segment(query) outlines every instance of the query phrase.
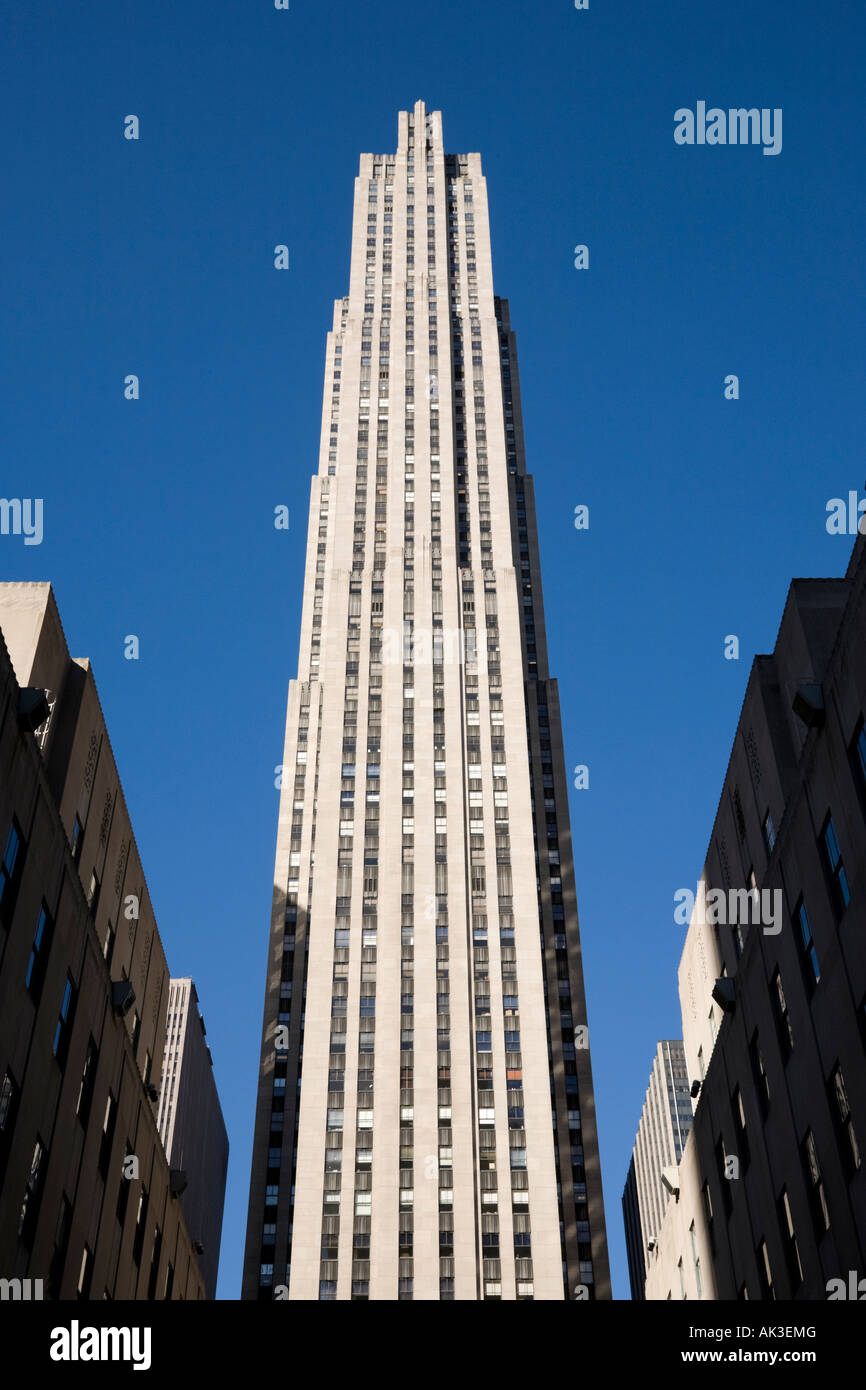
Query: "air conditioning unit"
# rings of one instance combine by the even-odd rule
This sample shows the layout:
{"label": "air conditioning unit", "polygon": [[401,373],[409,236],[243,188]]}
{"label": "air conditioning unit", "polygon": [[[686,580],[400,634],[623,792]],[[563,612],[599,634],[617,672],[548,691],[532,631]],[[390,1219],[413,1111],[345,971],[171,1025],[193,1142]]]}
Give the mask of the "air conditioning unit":
{"label": "air conditioning unit", "polygon": [[19,690],[17,713],[18,725],[22,732],[34,733],[49,717],[50,709],[46,689],[28,687]]}
{"label": "air conditioning unit", "polygon": [[123,1017],[127,1015],[135,1002],[136,996],[131,981],[126,980],[112,982],[112,1005],[116,1013]]}

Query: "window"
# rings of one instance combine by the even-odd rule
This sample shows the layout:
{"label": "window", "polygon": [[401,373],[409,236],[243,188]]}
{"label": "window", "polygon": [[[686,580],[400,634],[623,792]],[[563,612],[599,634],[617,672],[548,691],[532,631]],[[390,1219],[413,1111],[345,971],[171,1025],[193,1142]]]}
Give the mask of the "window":
{"label": "window", "polygon": [[133,1259],[136,1265],[140,1265],[147,1222],[149,1203],[149,1193],[142,1182],[136,1217],[135,1232],[132,1251]]}
{"label": "window", "polygon": [[774,1301],[776,1296],[773,1284],[773,1278],[766,1241],[762,1239],[757,1249],[756,1254],[762,1297],[765,1301]]}
{"label": "window", "polygon": [[723,1137],[720,1136],[715,1146],[715,1154],[717,1170],[721,1188],[724,1208],[726,1216],[730,1217],[732,1210],[732,1179],[728,1174],[727,1155]]}
{"label": "window", "polygon": [[84,827],[78,815],[76,814],[73,825],[71,840],[71,851],[73,859],[76,863],[80,860],[83,840]]}
{"label": "window", "polygon": [[814,1136],[811,1130],[808,1130],[801,1145],[801,1158],[804,1170],[815,1232],[819,1240],[830,1226],[830,1218]]}
{"label": "window", "polygon": [[787,1059],[793,1050],[794,1042],[793,1031],[785,995],[778,969],[772,980],[771,993],[779,1040],[783,1058]]}
{"label": "window", "polygon": [[715,1242],[713,1218],[713,1209],[709,1185],[706,1181],[702,1189],[702,1193],[709,1240],[711,1251],[715,1252]]}
{"label": "window", "polygon": [[768,809],[763,822],[762,828],[765,844],[768,856],[771,855],[775,844],[776,834],[771,814]]}
{"label": "window", "polygon": [[792,1292],[798,1289],[803,1280],[803,1273],[794,1226],[789,1199],[787,1191],[783,1189],[778,1200],[777,1206],[781,1235]]}
{"label": "window", "polygon": [[866,724],[861,716],[850,749],[852,762],[862,796],[866,797]]}
{"label": "window", "polygon": [[68,1248],[72,1216],[72,1207],[64,1193],[61,1199],[61,1204],[55,1234],[54,1245],[49,1272],[48,1284],[49,1296],[55,1300],[59,1297],[59,1289]]}
{"label": "window", "polygon": [[91,875],[90,883],[87,896],[88,905],[91,915],[95,917],[97,910],[100,895],[101,885],[99,879],[94,869]]}
{"label": "window", "polygon": [[826,872],[828,876],[832,901],[837,919],[842,915],[850,900],[850,893],[833,818],[828,814],[821,836],[821,844]]}
{"label": "window", "polygon": [[7,837],[3,858],[0,864],[0,911],[5,922],[10,920],[21,869],[22,855],[22,842],[20,828],[14,818]]}
{"label": "window", "polygon": [[88,1122],[95,1084],[98,1061],[98,1050],[92,1035],[89,1041],[84,1063],[76,1108],[76,1113],[82,1125],[86,1128]]}
{"label": "window", "polygon": [[737,1085],[731,1099],[731,1104],[737,1143],[737,1152],[740,1162],[741,1172],[745,1172],[749,1164],[750,1158],[750,1152],[743,1099],[741,1090]]}
{"label": "window", "polygon": [[41,1140],[37,1137],[31,1156],[30,1166],[18,1222],[18,1233],[22,1243],[29,1248],[32,1242],[41,1199],[44,1178],[46,1153]]}
{"label": "window", "polygon": [[0,1186],[2,1182],[10,1150],[20,1094],[20,1090],[11,1072],[7,1069],[0,1085]]}
{"label": "window", "polygon": [[77,1300],[89,1300],[93,1266],[93,1256],[86,1244],[83,1248],[77,1287]]}
{"label": "window", "polygon": [[839,1138],[843,1161],[850,1176],[861,1167],[861,1158],[848,1099],[846,1086],[841,1067],[837,1064],[830,1078],[829,1086],[832,1112]]}
{"label": "window", "polygon": [[41,908],[25,977],[25,984],[35,1002],[38,1003],[43,985],[53,930],[53,924],[44,901]]}
{"label": "window", "polygon": [[820,980],[820,969],[809,922],[803,898],[801,897],[795,910],[795,918],[798,930],[801,959],[807,984],[811,989]]}
{"label": "window", "polygon": [[106,1101],[103,1124],[103,1131],[98,1162],[101,1175],[106,1180],[109,1171],[117,1114],[117,1102],[114,1096],[109,1092]]}
{"label": "window", "polygon": [[755,1030],[749,1046],[751,1064],[754,1083],[763,1115],[766,1116],[769,1108],[770,1096],[769,1082],[759,1044],[758,1034]]}
{"label": "window", "polygon": [[10,1072],[7,1069],[0,1087],[0,1136],[7,1134],[11,1129],[14,1122],[14,1115],[18,1090]]}
{"label": "window", "polygon": [[71,1031],[72,1019],[74,1011],[74,985],[72,979],[68,976],[65,985],[53,1041],[53,1053],[62,1068],[65,1064]]}

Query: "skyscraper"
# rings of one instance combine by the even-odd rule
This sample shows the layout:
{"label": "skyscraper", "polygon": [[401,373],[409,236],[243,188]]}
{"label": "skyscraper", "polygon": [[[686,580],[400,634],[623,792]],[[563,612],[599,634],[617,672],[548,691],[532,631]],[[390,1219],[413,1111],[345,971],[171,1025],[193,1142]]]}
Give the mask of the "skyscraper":
{"label": "skyscraper", "polygon": [[213,1071],[213,1061],[194,982],[188,977],[170,980],[166,1028],[164,1081],[161,1089],[157,1114],[160,1136],[173,1169],[183,1174],[184,1186],[179,1198],[189,1230],[197,1244],[200,1267],[209,1299],[216,1295],[229,1147],[229,1143]]}
{"label": "skyscraper", "polygon": [[364,154],[356,182],[349,295],[337,303],[327,346],[319,471],[312,483],[298,678],[289,693],[243,1289],[245,1298],[410,1300],[609,1298],[610,1290],[557,685],[548,675],[533,491],[525,464],[516,352],[507,302],[494,296],[485,180],[479,155],[444,154],[441,113],[400,113],[397,155]]}
{"label": "skyscraper", "polygon": [[663,1040],[657,1045],[622,1201],[632,1298],[642,1301],[644,1294],[646,1243],[660,1231],[670,1195],[662,1180],[663,1170],[678,1168],[692,1123],[693,1114],[683,1044],[681,1040]]}

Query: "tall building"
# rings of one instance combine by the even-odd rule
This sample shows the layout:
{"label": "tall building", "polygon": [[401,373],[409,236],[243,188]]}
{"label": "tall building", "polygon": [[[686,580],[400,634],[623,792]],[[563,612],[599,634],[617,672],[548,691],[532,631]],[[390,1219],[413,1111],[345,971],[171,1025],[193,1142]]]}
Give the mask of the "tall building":
{"label": "tall building", "polygon": [[397,154],[362,156],[355,194],[349,295],[337,302],[327,345],[319,469],[312,485],[298,676],[289,693],[243,1289],[245,1298],[427,1300],[607,1298],[610,1290],[557,685],[548,672],[532,482],[526,471],[515,342],[506,302],[493,294],[486,183],[478,154],[446,155],[440,115],[420,103],[400,116]]}
{"label": "tall building", "polygon": [[646,1297],[813,1301],[848,1295],[851,1272],[866,1269],[866,772],[866,538],[858,537],[845,579],[797,579],[791,585],[774,651],[754,661],[679,969],[679,987],[687,1068],[700,1089],[674,1195],[647,1266]]}
{"label": "tall building", "polygon": [[692,1123],[692,1110],[683,1044],[681,1040],[662,1040],[657,1046],[622,1201],[632,1299],[644,1299],[644,1289],[646,1245],[661,1228],[670,1194],[662,1179],[665,1169],[676,1168],[679,1164]]}
{"label": "tall building", "polygon": [[179,1197],[188,1226],[199,1251],[199,1260],[208,1299],[216,1296],[229,1144],[214,1076],[212,1055],[206,1040],[206,1030],[193,981],[189,977],[170,980],[166,1029],[164,1079],[160,1092],[158,1112],[159,1131],[172,1168],[183,1174],[184,1187]]}
{"label": "tall building", "polygon": [[0,1277],[13,1280],[15,1292],[55,1299],[204,1299],[205,1285],[157,1128],[156,1104],[162,1072],[169,974],[90,665],[70,657],[49,584],[0,584],[0,1141]]}

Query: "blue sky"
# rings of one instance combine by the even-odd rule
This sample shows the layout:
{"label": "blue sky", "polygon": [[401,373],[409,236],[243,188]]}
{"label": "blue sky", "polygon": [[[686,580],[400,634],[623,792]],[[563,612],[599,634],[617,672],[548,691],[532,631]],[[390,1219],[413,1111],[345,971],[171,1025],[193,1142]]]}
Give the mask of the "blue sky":
{"label": "blue sky", "polygon": [[[752,657],[772,647],[791,576],[842,574],[853,541],[825,533],[826,500],[864,486],[862,80],[866,15],[861,4],[733,0],[723,6],[596,0],[582,13],[568,0],[474,0],[372,5],[300,0],[278,13],[270,0],[96,1],[80,8],[50,1],[6,11],[0,104],[4,134],[2,495],[45,499],[42,546],[0,536],[0,578],[52,580],[72,651],[91,657],[170,966],[198,983],[231,1143],[219,1296],[239,1295],[269,915],[286,690],[296,667],[309,477],[316,470],[325,338],[334,299],[347,292],[353,182],[360,152],[395,149],[397,113],[421,99],[442,112],[449,151],[481,150],[490,194],[496,291],[509,299],[518,342],[529,467],[536,480],[551,670],[560,680],[567,764],[589,764],[590,790],[571,793],[576,866],[615,1295],[629,1296],[619,1200],[657,1038],[680,1035],[675,975],[684,931],[673,923],[673,891],[698,879]],[[674,111],[698,103],[783,109],[783,151],[674,144]],[[273,270],[274,244],[290,246],[291,271]],[[141,661],[123,660],[125,634],[140,635]],[[141,400],[124,401],[123,377],[140,375]],[[126,114],[140,116],[140,141],[122,139]],[[273,530],[273,507],[290,507],[290,531]],[[723,660],[723,638],[740,636],[740,661]],[[577,503],[591,507],[588,533],[571,524]],[[574,269],[574,244],[590,246],[590,270]],[[723,399],[726,374],[739,375],[740,400]]]}

